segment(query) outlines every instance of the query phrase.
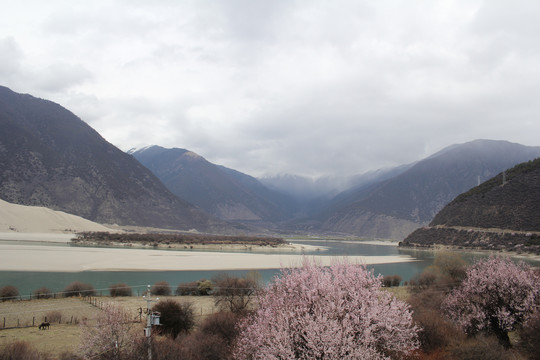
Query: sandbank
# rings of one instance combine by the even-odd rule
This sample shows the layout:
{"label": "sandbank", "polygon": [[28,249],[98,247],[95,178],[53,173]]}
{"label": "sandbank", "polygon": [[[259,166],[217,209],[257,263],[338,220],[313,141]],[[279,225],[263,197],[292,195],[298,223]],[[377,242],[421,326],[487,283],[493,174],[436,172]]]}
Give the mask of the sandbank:
{"label": "sandbank", "polygon": [[[304,255],[267,253],[263,254],[215,252],[185,251],[141,249],[96,248],[59,246],[50,246],[26,243],[0,243],[0,271],[41,271],[48,272],[111,271],[171,271],[194,270],[231,270],[274,269],[292,266],[300,266]],[[415,261],[410,256],[347,256],[348,260],[353,263],[370,264],[396,263]],[[335,261],[336,257],[316,255],[308,256],[323,265],[328,265]]]}
{"label": "sandbank", "polygon": [[7,233],[56,233],[60,234],[65,233],[73,233],[85,231],[107,231],[112,232],[113,230],[103,225],[91,221],[78,216],[59,211],[55,211],[44,207],[31,206],[27,206],[10,203],[0,199],[0,232]]}
{"label": "sandbank", "polygon": [[15,232],[0,232],[0,241],[11,241],[19,243],[22,242],[32,242],[55,243],[68,243],[77,235],[70,233],[53,233],[31,232]]}

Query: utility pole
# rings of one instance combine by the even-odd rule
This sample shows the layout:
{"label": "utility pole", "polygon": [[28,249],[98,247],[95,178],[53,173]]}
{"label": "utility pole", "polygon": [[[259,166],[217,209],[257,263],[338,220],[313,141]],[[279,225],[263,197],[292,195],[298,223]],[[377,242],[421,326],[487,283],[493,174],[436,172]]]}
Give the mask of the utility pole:
{"label": "utility pole", "polygon": [[160,312],[153,312],[150,305],[152,301],[159,301],[159,298],[156,298],[156,300],[152,300],[150,294],[151,296],[150,289],[150,285],[147,285],[147,290],[146,295],[142,296],[147,300],[147,307],[146,311],[147,317],[147,325],[145,329],[144,328],[145,335],[147,339],[148,353],[148,360],[152,360],[152,352],[151,333],[152,325],[160,325]]}

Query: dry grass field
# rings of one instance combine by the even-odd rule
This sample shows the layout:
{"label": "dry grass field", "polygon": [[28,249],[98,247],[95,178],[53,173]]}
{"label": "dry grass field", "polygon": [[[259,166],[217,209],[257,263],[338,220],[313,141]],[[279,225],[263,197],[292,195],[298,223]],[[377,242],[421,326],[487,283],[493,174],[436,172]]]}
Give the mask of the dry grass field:
{"label": "dry grass field", "polygon": [[[8,344],[18,340],[26,341],[32,344],[38,351],[56,356],[66,351],[75,352],[79,344],[82,331],[81,322],[85,320],[91,323],[100,311],[99,307],[109,303],[120,304],[128,313],[132,314],[134,321],[141,321],[141,334],[145,321],[145,314],[140,314],[139,309],[146,309],[147,303],[143,297],[97,297],[92,299],[76,298],[48,299],[38,300],[8,301],[0,303],[0,352]],[[159,297],[160,300],[170,298],[180,302],[192,302],[197,322],[216,311],[212,297],[176,296],[178,297]],[[48,330],[39,330],[38,326],[44,321],[46,316],[51,325]],[[151,298],[156,301],[156,296]]]}

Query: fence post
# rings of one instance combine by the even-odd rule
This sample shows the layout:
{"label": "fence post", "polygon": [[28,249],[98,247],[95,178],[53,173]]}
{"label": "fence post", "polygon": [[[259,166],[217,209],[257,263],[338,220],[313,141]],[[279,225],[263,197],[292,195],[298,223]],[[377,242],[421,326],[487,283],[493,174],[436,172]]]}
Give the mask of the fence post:
{"label": "fence post", "polygon": [[5,330],[5,325],[6,319],[4,316],[3,323],[3,327]]}
{"label": "fence post", "polygon": [[33,316],[33,320],[32,325],[34,328],[35,324],[35,316]]}

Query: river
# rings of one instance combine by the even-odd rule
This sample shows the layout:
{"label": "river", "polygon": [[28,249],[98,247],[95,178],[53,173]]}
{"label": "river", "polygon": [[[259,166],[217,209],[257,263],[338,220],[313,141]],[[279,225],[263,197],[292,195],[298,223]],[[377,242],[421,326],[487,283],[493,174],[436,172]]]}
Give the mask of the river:
{"label": "river", "polygon": [[[215,270],[193,271],[89,271],[67,272],[27,271],[0,271],[0,287],[7,285],[16,285],[22,297],[27,297],[35,290],[41,287],[47,287],[53,292],[60,292],[69,284],[74,281],[92,284],[99,294],[107,295],[109,286],[118,283],[125,283],[132,287],[135,295],[142,294],[148,284],[152,285],[160,280],[170,283],[173,293],[178,284],[203,279],[210,279],[219,274],[225,272],[237,276],[242,276],[251,271],[258,271],[263,282],[267,283],[280,273],[279,269],[255,269],[249,270],[233,270],[221,271]],[[421,273],[426,267],[432,264],[434,257],[434,252],[398,248],[397,246],[363,243],[359,241],[333,240],[303,240],[293,239],[294,243],[313,246],[324,250],[313,249],[304,252],[306,256],[314,255],[335,257],[360,256],[394,256],[398,255],[412,257],[415,261],[409,262],[368,265],[368,269],[373,269],[375,274],[390,275],[396,274],[402,277],[403,281],[408,281],[414,276]],[[71,246],[68,244],[50,244],[50,246]],[[283,250],[283,253],[291,253],[291,250]],[[189,250],[169,250],[173,251],[191,251]],[[468,256],[469,261],[472,256]]]}

